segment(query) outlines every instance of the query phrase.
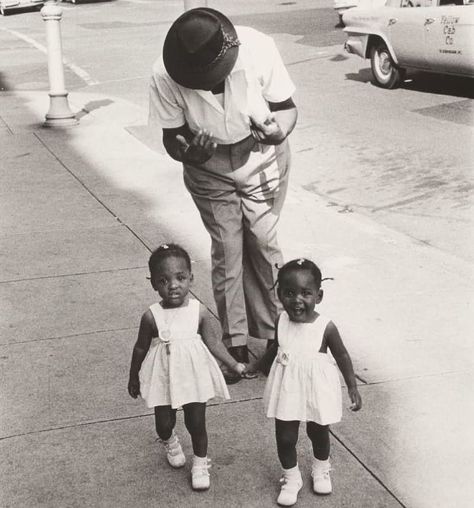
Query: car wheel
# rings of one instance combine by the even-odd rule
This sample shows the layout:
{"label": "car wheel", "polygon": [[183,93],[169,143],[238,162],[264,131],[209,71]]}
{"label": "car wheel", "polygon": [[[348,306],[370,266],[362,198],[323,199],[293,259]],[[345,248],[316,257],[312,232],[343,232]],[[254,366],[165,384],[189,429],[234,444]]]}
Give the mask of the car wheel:
{"label": "car wheel", "polygon": [[405,72],[406,71],[395,64],[385,43],[381,41],[379,41],[372,46],[370,51],[371,67],[374,78],[377,85],[383,88],[392,89],[398,87],[403,80]]}

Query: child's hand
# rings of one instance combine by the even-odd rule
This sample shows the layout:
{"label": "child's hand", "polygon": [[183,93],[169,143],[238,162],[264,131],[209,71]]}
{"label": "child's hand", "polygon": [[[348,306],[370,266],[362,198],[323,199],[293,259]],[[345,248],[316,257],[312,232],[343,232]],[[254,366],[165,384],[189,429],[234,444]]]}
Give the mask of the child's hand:
{"label": "child's hand", "polygon": [[361,397],[358,391],[357,387],[350,387],[352,388],[348,388],[349,397],[352,403],[350,407],[348,408],[352,411],[356,411],[360,410],[362,406],[362,402]]}
{"label": "child's hand", "polygon": [[248,367],[244,364],[242,363],[238,363],[235,369],[241,377],[248,379],[252,379],[257,377],[257,375],[255,372],[251,372]]}
{"label": "child's hand", "polygon": [[235,371],[240,375],[241,375],[245,372],[246,368],[246,365],[242,363],[239,362],[234,368]]}
{"label": "child's hand", "polygon": [[257,369],[257,365],[258,361],[254,360],[247,365],[245,370],[242,376],[247,379],[254,379],[258,377]]}
{"label": "child's hand", "polygon": [[140,394],[140,384],[138,379],[130,378],[129,380],[128,387],[128,391],[131,397],[136,399]]}
{"label": "child's hand", "polygon": [[259,369],[258,370],[258,365],[259,361],[255,359],[250,362],[250,363],[246,365],[246,372],[249,373],[257,373]]}

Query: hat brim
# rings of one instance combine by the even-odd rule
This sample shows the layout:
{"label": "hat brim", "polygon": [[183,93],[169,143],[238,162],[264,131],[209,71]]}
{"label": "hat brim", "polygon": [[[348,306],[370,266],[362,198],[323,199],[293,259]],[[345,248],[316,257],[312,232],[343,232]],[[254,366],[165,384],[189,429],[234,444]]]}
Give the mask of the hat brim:
{"label": "hat brim", "polygon": [[[163,60],[166,70],[170,76],[175,82],[184,87],[193,89],[210,90],[223,81],[230,73],[234,66],[238,56],[238,46],[232,47],[226,50],[225,54],[208,68],[204,70],[200,69],[191,69],[180,56],[179,46],[177,37],[176,24],[180,21],[181,15],[173,24],[169,30],[164,42],[163,49]],[[198,10],[208,12],[218,18],[222,25],[224,32],[237,39],[237,34],[234,26],[230,20],[220,12],[210,8],[197,8],[186,12],[182,16],[187,15],[194,10]]]}

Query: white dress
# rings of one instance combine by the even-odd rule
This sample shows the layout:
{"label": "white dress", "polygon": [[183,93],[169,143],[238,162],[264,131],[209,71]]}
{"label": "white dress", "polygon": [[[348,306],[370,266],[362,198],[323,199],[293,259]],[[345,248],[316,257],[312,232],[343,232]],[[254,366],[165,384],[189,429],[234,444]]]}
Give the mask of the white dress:
{"label": "white dress", "polygon": [[202,340],[198,333],[200,306],[199,301],[190,299],[187,305],[181,307],[169,309],[163,309],[159,303],[153,304],[150,308],[155,320],[160,337],[153,338],[150,347],[141,367],[139,374],[141,396],[145,400],[148,407],[169,405],[174,409],[191,402],[205,402],[216,396],[229,399],[229,393],[222,373],[216,361]]}
{"label": "white dress", "polygon": [[338,369],[331,355],[319,352],[323,339],[325,329],[330,320],[319,315],[313,323],[297,323],[290,320],[287,313],[283,312],[280,317],[278,327],[278,353],[272,365],[266,385],[264,395],[264,403],[267,416],[286,421],[313,421],[321,425],[327,425],[340,421],[342,416],[342,404],[341,387]]}

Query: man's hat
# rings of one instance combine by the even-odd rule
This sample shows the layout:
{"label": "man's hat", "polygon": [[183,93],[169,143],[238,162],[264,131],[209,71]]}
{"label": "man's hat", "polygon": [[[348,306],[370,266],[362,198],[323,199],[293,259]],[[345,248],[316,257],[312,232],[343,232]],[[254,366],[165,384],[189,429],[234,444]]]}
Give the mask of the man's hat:
{"label": "man's hat", "polygon": [[224,80],[232,70],[237,59],[239,42],[235,28],[229,19],[220,12],[210,8],[195,8],[184,13],[175,21],[169,30],[163,46],[163,59],[166,70],[174,81],[187,88],[209,90]]}

